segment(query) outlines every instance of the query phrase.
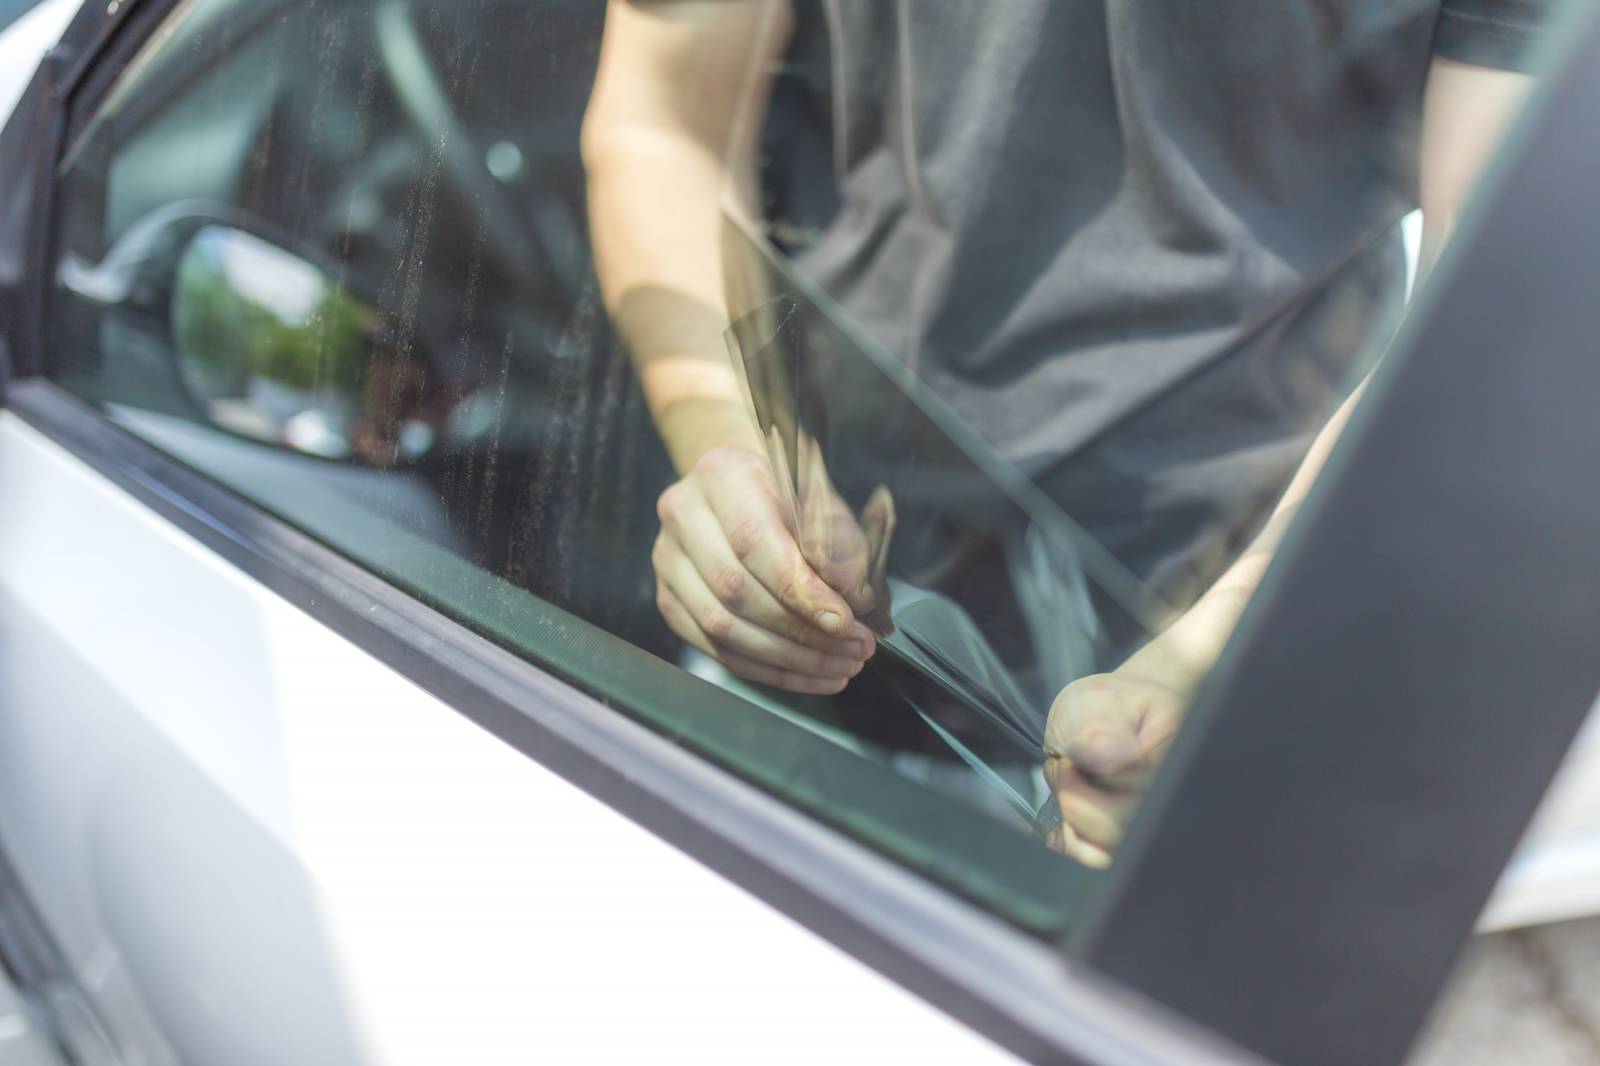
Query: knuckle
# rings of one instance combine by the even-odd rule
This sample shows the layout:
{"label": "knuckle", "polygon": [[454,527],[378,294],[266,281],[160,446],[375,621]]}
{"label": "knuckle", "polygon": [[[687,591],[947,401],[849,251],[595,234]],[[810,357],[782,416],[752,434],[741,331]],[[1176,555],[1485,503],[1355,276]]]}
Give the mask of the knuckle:
{"label": "knuckle", "polygon": [[799,675],[805,674],[813,669],[815,665],[813,656],[804,649],[791,646],[786,646],[779,651],[776,664],[784,670]]}
{"label": "knuckle", "polygon": [[745,573],[741,568],[730,565],[718,570],[711,580],[711,589],[716,598],[732,610],[737,610],[744,605],[748,591]]}
{"label": "knuckle", "polygon": [[864,570],[851,562],[828,562],[819,569],[819,574],[833,588],[853,591],[859,588],[865,578]]}
{"label": "knuckle", "polygon": [[726,639],[732,631],[734,623],[733,615],[721,606],[708,608],[701,612],[698,622],[709,638],[720,641]]}
{"label": "knuckle", "polygon": [[792,616],[784,619],[779,628],[779,634],[791,641],[801,644],[812,638],[813,632],[811,627],[801,619]]}
{"label": "knuckle", "polygon": [[657,516],[664,526],[669,526],[675,523],[681,511],[682,501],[681,481],[662,492],[657,501]]}
{"label": "knuckle", "polygon": [[659,536],[652,547],[650,558],[652,568],[657,577],[664,583],[674,564],[681,555],[681,551],[673,538],[664,534]]}
{"label": "knuckle", "polygon": [[779,582],[777,593],[780,600],[787,604],[797,604],[803,601],[805,591],[802,581],[794,575],[790,575]]}
{"label": "knuckle", "polygon": [[729,543],[736,556],[742,560],[752,555],[761,544],[763,537],[763,524],[757,519],[752,517],[739,520],[728,529]]}
{"label": "knuckle", "polygon": [[814,563],[829,561],[828,553],[829,541],[827,537],[815,531],[807,531],[802,533],[798,539],[798,545],[803,556]]}

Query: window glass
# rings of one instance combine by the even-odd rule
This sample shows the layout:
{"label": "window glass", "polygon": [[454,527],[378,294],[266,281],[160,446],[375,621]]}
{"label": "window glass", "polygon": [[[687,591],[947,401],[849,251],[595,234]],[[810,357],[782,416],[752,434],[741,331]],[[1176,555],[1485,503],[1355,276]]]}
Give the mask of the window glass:
{"label": "window glass", "polygon": [[1403,309],[1532,82],[1549,5],[1455,0],[1294,0],[1223,13],[1186,3],[931,5],[765,0],[709,5],[666,0],[184,0],[82,123],[60,168],[50,373],[124,426],[456,618],[743,776],[1033,929],[1064,934],[1093,869],[1109,864],[1136,805]]}

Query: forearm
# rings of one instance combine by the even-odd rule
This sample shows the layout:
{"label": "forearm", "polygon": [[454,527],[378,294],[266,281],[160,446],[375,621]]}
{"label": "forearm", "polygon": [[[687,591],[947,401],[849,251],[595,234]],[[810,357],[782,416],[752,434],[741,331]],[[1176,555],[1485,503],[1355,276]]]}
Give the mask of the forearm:
{"label": "forearm", "polygon": [[1500,145],[1509,124],[1522,107],[1535,79],[1525,74],[1479,67],[1438,57],[1431,66],[1424,102],[1419,193],[1424,222],[1418,271],[1418,284],[1428,274],[1454,231],[1474,189]]}
{"label": "forearm", "polygon": [[764,112],[772,58],[784,47],[789,29],[788,5],[774,2],[730,4],[692,0],[613,0],[609,7],[599,70],[584,124],[583,153],[587,173],[591,236],[601,294],[634,364],[653,417],[680,472],[688,469],[706,450],[723,445],[759,447],[723,339],[728,321],[720,250],[724,211],[733,206],[748,210],[755,196],[754,147]]}
{"label": "forearm", "polygon": [[1195,604],[1176,619],[1159,637],[1131,656],[1122,669],[1133,675],[1143,677],[1187,693],[1197,683],[1218,656],[1261,581],[1286,532],[1327,461],[1365,387],[1364,381],[1345,401],[1315,437],[1304,459],[1260,532]]}
{"label": "forearm", "polygon": [[629,134],[619,132],[613,141],[591,148],[589,168],[590,223],[598,277],[605,304],[632,360],[653,419],[679,472],[687,471],[704,452],[721,445],[759,446],[725,347],[726,311],[723,305],[720,263],[716,257],[721,210],[716,191],[724,182],[719,170],[678,147],[630,143]]}

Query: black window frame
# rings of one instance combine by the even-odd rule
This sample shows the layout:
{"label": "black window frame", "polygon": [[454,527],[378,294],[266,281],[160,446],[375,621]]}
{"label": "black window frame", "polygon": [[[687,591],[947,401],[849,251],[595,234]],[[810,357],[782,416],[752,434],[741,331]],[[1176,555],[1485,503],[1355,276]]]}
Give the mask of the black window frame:
{"label": "black window frame", "polygon": [[[634,722],[477,635],[126,432],[37,374],[50,267],[54,174],[73,115],[86,112],[178,0],[87,4],[41,69],[0,141],[0,189],[32,208],[0,227],[0,251],[25,269],[0,281],[3,403],[210,549],[520,750],[1000,1044],[1036,1061],[1119,1062],[1240,1061],[1243,1047],[1295,1063],[1401,1060],[1600,686],[1600,657],[1575,654],[1600,638],[1600,614],[1585,615],[1581,574],[1600,574],[1600,499],[1548,487],[1583,484],[1587,456],[1600,453],[1600,419],[1583,418],[1582,400],[1600,394],[1600,363],[1583,343],[1600,333],[1600,310],[1581,280],[1600,276],[1600,223],[1581,190],[1600,186],[1600,138],[1590,134],[1589,102],[1599,97],[1600,20],[1571,21],[1566,59],[1548,77],[1497,174],[1374,380],[1323,479],[1195,708],[1068,958]],[[1397,510],[1424,527],[1456,529],[1440,556],[1422,557],[1412,539],[1367,517]],[[1493,504],[1517,500],[1543,507],[1539,524],[1493,515]],[[1459,625],[1463,608],[1506,607],[1502,625]],[[1370,797],[1354,822],[1346,796]]]}

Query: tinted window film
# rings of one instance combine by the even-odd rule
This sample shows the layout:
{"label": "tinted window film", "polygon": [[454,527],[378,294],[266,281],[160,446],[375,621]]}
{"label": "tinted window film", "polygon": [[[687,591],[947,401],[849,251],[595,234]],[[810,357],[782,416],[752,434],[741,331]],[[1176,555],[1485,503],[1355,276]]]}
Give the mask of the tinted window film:
{"label": "tinted window film", "polygon": [[1401,312],[1417,263],[1430,264],[1447,226],[1417,227],[1418,189],[1452,225],[1467,189],[1430,186],[1429,154],[1464,138],[1429,117],[1470,100],[1481,120],[1469,177],[1520,102],[1545,9],[1528,3],[1484,30],[1461,2],[1303,3],[1222,18],[1184,5],[940,5],[432,0],[187,0],[176,8],[85,123],[62,163],[49,355],[54,376],[124,426],[471,626],[804,808],[1043,932],[1066,931],[1091,868],[1110,864],[1128,821]]}

